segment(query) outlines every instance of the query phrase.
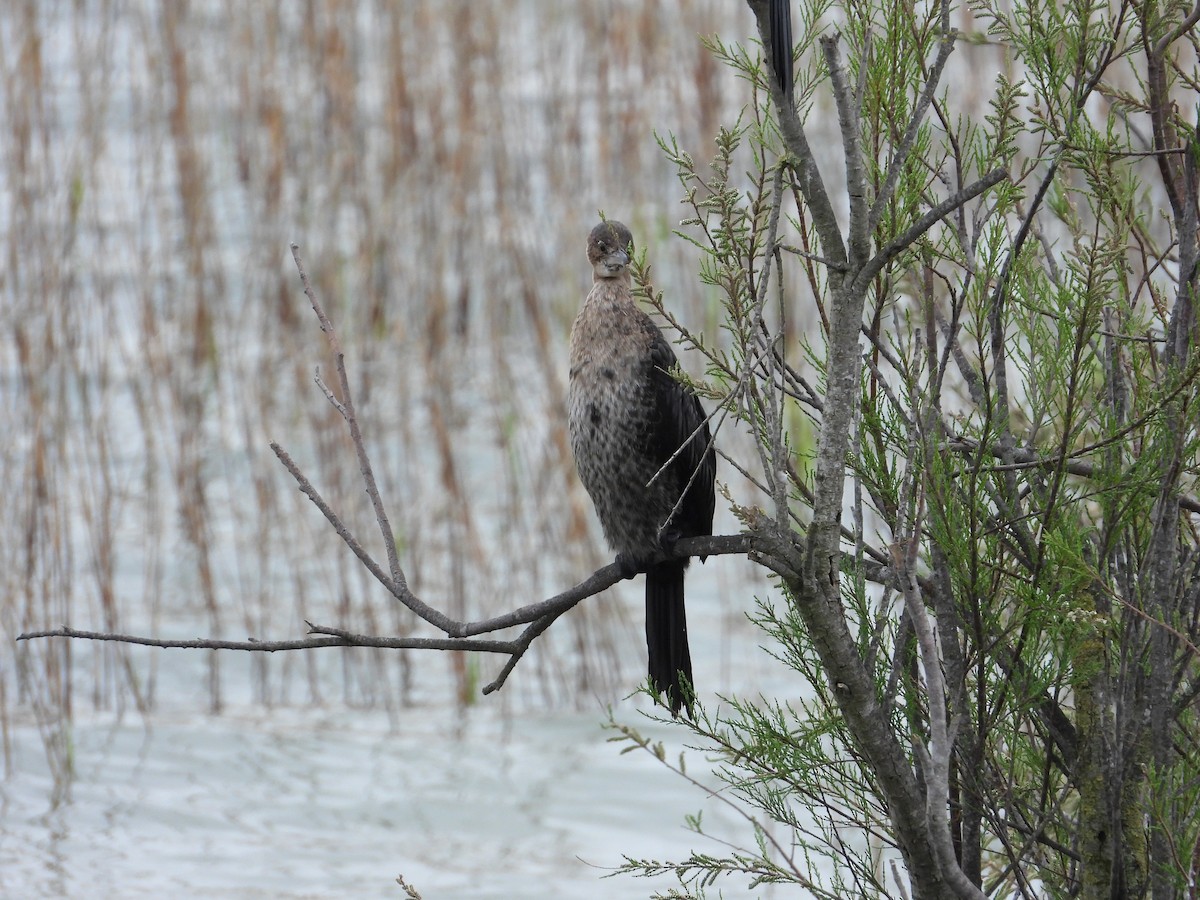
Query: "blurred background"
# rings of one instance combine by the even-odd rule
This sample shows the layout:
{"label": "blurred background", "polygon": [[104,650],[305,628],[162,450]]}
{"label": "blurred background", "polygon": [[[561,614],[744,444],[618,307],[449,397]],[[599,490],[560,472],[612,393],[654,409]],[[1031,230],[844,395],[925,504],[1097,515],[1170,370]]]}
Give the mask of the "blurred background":
{"label": "blurred background", "polygon": [[[14,643],[18,632],[61,626],[174,638],[284,639],[304,635],[304,620],[384,635],[428,634],[374,582],[294,485],[267,445],[277,439],[376,557],[385,558],[344,424],[312,381],[318,367],[333,384],[333,365],[287,248],[294,240],[342,339],[363,429],[412,589],[457,619],[476,619],[550,596],[610,560],[571,461],[565,431],[566,343],[571,321],[590,284],[583,242],[601,212],[630,224],[670,308],[694,331],[716,336],[719,306],[695,276],[697,253],[670,233],[684,214],[679,184],[653,133],[670,133],[699,161],[711,156],[718,124],[734,124],[750,90],[701,46],[701,35],[746,42],[755,29],[746,5],[719,0],[560,3],[549,0],[162,0],[11,0],[0,7],[0,470],[5,488],[0,499],[0,893],[9,896],[400,896],[392,878],[402,871],[427,897],[646,896],[648,884],[597,880],[621,855],[681,855],[692,843],[681,822],[704,798],[650,761],[618,756],[599,727],[609,703],[626,719],[646,703],[627,697],[645,675],[640,580],[582,603],[539,640],[498,695],[479,696],[504,659],[472,655],[336,649],[272,655],[166,650],[54,640]],[[743,614],[770,588],[746,561],[723,556],[691,571],[688,604],[701,697],[732,691],[789,694]],[[742,502],[754,499],[727,465],[718,474]],[[719,442],[730,452],[742,438],[725,428]],[[736,528],[721,506],[716,530]]]}

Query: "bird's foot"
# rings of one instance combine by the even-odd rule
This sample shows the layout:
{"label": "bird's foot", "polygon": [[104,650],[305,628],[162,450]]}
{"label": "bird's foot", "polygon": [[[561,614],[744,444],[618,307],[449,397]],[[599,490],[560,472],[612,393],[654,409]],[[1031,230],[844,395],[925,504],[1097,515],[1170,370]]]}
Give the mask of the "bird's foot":
{"label": "bird's foot", "polygon": [[645,564],[637,558],[631,555],[624,553],[618,553],[615,560],[623,579],[630,579],[645,570]]}
{"label": "bird's foot", "polygon": [[672,526],[662,530],[659,535],[659,540],[660,546],[665,556],[669,558],[674,556],[675,546],[679,540],[683,537],[682,531],[678,527]]}

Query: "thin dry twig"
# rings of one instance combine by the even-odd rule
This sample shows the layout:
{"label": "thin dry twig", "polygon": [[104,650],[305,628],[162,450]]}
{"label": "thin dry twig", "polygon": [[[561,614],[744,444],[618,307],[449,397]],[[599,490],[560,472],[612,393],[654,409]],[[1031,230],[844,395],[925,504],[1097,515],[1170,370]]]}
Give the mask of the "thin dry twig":
{"label": "thin dry twig", "polygon": [[302,284],[304,292],[310,302],[335,356],[336,366],[342,397],[340,404],[317,375],[316,380],[329,400],[341,414],[349,427],[368,494],[373,505],[385,545],[394,588],[393,593],[397,591],[408,593],[406,578],[399,564],[393,532],[381,499],[355,414],[343,352],[337,333],[319,301],[308,277],[296,243],[291,243],[290,247]]}
{"label": "thin dry twig", "polygon": [[126,643],[159,648],[182,649],[236,650],[262,652],[315,649],[325,647],[369,647],[396,649],[474,650],[482,652],[508,653],[519,644],[515,641],[498,641],[428,638],[398,638],[356,634],[348,631],[306,622],[310,634],[320,636],[304,639],[283,640],[161,639],[141,636],[88,631],[71,628],[65,625],[59,628],[21,634],[17,639],[21,640],[54,637]]}

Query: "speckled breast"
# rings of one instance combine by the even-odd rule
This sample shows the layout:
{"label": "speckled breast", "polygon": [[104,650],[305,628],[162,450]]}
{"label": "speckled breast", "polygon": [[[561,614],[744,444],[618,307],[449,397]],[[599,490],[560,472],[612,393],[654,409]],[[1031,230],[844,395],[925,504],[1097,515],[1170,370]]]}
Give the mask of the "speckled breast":
{"label": "speckled breast", "polygon": [[672,472],[664,472],[648,487],[661,465],[654,455],[652,439],[660,412],[655,404],[649,356],[642,350],[640,336],[631,329],[613,329],[613,319],[605,317],[604,327],[589,330],[585,310],[577,321],[572,341],[572,362],[568,399],[571,444],[579,476],[593,501],[608,543],[618,552],[641,558],[652,554],[659,548],[659,530],[669,517],[677,497]]}

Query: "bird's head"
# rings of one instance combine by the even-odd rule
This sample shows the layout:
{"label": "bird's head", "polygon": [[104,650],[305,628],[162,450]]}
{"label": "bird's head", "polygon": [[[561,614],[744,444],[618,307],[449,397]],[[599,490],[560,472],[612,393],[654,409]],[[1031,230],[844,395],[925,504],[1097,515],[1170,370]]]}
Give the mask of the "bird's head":
{"label": "bird's head", "polygon": [[601,223],[592,229],[588,238],[587,253],[596,279],[606,279],[617,278],[627,273],[633,247],[631,233],[625,225],[612,219]]}

